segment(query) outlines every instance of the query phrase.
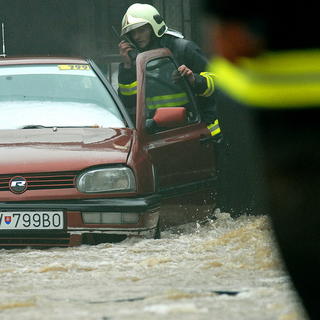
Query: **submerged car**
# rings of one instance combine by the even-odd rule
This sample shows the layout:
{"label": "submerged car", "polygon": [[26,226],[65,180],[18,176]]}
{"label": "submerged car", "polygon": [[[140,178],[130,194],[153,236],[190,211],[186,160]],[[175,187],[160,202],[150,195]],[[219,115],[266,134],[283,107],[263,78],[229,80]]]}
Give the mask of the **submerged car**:
{"label": "submerged car", "polygon": [[[214,194],[215,172],[214,146],[209,130],[201,120],[199,111],[186,81],[182,79],[178,85],[170,77],[170,70],[174,73],[177,67],[168,49],[159,49],[139,54],[137,61],[137,92],[136,119],[131,120],[116,92],[93,61],[80,58],[43,57],[23,58],[0,58],[0,247],[35,246],[74,246],[83,243],[99,243],[114,238],[121,240],[130,235],[159,238],[161,229],[170,226],[203,219],[211,213],[215,204]],[[179,95],[184,98],[173,106],[157,106],[150,110],[154,88],[159,97],[162,89]],[[165,67],[168,79],[159,78]]]}

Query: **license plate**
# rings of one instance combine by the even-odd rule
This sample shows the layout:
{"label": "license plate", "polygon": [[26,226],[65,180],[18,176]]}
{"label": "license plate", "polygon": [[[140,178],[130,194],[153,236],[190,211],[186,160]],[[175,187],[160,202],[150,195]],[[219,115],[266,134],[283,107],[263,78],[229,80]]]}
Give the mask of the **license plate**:
{"label": "license plate", "polygon": [[53,229],[55,230],[59,229],[63,229],[64,225],[63,212],[61,211],[22,211],[24,212],[16,211],[11,211],[9,212],[0,212],[0,231],[3,230],[49,230]]}

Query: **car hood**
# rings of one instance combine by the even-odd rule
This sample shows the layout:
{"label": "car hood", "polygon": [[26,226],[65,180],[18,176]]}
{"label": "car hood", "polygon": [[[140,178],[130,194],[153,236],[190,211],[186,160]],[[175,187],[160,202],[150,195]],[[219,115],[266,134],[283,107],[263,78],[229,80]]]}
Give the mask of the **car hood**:
{"label": "car hood", "polygon": [[127,159],[131,146],[132,134],[132,130],[124,128],[120,129],[84,128],[58,128],[57,130],[53,129],[35,129],[13,130],[0,130],[0,173],[50,172],[59,171],[71,171],[80,170],[95,165],[117,163],[125,163]]}

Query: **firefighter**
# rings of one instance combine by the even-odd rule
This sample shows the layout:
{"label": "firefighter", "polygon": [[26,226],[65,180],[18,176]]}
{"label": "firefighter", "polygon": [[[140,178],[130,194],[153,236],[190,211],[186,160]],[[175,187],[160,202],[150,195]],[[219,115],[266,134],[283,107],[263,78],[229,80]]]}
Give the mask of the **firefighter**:
{"label": "firefighter", "polygon": [[170,49],[178,65],[178,71],[182,77],[186,77],[198,101],[203,121],[207,123],[208,128],[213,136],[221,134],[217,119],[213,97],[214,87],[214,77],[212,73],[205,71],[207,64],[207,59],[195,43],[185,39],[182,34],[174,30],[169,29],[157,9],[148,4],[135,3],[128,8],[122,20],[122,25],[121,36],[126,38],[119,43],[119,50],[123,60],[119,67],[118,79],[119,85],[119,95],[132,118],[135,119],[136,95],[136,90],[137,86],[136,79],[135,58],[138,53],[157,48],[166,48]]}
{"label": "firefighter", "polygon": [[241,120],[240,127],[234,127],[234,135],[245,142],[245,150],[250,151],[244,159],[250,163],[260,163],[252,166],[252,170],[258,170],[257,175],[264,174],[258,181],[257,186],[266,202],[280,250],[293,284],[301,298],[310,319],[319,319],[319,303],[320,299],[319,282],[320,258],[320,150],[319,146],[320,136],[319,122],[320,116],[320,62],[319,37],[312,32],[318,29],[316,22],[318,21],[316,4],[307,0],[302,5],[296,1],[283,0],[274,5],[267,2],[245,0],[240,3],[229,0],[203,0],[204,12],[207,16],[206,37],[212,45],[213,55],[209,70],[216,74],[216,101],[218,110],[225,110],[223,116],[219,118],[224,137],[231,124],[235,124],[234,113]]}

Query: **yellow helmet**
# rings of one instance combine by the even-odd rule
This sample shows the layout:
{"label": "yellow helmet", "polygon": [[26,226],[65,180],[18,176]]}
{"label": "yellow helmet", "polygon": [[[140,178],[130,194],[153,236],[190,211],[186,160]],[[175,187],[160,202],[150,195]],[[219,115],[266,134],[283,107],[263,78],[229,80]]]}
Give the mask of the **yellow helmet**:
{"label": "yellow helmet", "polygon": [[121,36],[141,26],[149,23],[153,29],[154,33],[157,37],[161,37],[168,29],[163,19],[156,8],[148,4],[135,3],[128,8],[122,20],[122,25]]}

